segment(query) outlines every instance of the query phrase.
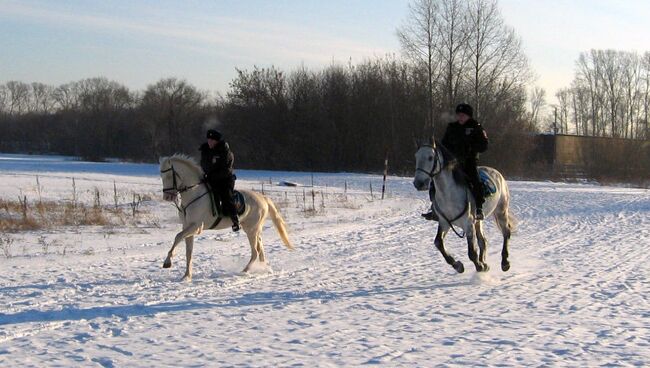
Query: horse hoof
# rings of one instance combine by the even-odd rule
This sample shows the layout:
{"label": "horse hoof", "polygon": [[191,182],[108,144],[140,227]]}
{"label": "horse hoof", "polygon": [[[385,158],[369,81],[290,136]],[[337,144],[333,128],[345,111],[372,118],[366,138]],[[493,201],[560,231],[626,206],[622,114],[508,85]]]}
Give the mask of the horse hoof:
{"label": "horse hoof", "polygon": [[167,262],[164,262],[162,267],[166,269],[169,268],[171,268],[172,264],[170,260],[170,262],[165,261]]}
{"label": "horse hoof", "polygon": [[459,273],[463,273],[464,271],[464,266],[461,261],[457,261],[453,264],[453,268]]}
{"label": "horse hoof", "polygon": [[489,265],[485,264],[482,264],[481,270],[478,272],[488,272],[490,269]]}
{"label": "horse hoof", "polygon": [[502,262],[501,267],[503,272],[507,272],[510,268],[510,263],[508,262]]}
{"label": "horse hoof", "polygon": [[189,276],[186,275],[182,277],[181,282],[188,282],[188,283],[192,282],[192,278],[193,277]]}

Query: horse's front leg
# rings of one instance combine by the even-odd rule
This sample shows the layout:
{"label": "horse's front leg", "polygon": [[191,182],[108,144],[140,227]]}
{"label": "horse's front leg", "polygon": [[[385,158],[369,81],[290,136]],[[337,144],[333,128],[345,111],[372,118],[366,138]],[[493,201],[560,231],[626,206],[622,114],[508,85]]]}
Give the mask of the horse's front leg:
{"label": "horse's front leg", "polygon": [[475,225],[476,237],[478,243],[479,249],[479,261],[483,267],[483,271],[489,271],[489,267],[486,261],[487,254],[488,242],[485,236],[484,232],[483,221],[477,221]]}
{"label": "horse's front leg", "polygon": [[447,252],[444,245],[444,239],[449,229],[450,228],[445,228],[441,225],[439,225],[436,237],[434,243],[436,247],[440,252],[444,258],[446,262],[450,265],[459,273],[464,273],[464,268],[462,262],[456,260],[450,255]]}
{"label": "horse's front leg", "polygon": [[479,261],[477,249],[476,245],[476,241],[475,232],[473,224],[469,224],[469,226],[466,226],[465,234],[467,239],[468,247],[468,254],[469,258],[474,264],[478,272],[481,272],[485,270],[482,263]]}
{"label": "horse's front leg", "polygon": [[192,258],[194,239],[194,235],[190,236],[185,239],[186,247],[186,272],[181,281],[188,281],[188,282],[192,281]]}
{"label": "horse's front leg", "polygon": [[177,234],[175,238],[174,242],[163,264],[163,268],[170,268],[172,265],[172,258],[173,258],[176,246],[186,238],[189,236],[194,235],[198,229],[197,226],[192,224]]}

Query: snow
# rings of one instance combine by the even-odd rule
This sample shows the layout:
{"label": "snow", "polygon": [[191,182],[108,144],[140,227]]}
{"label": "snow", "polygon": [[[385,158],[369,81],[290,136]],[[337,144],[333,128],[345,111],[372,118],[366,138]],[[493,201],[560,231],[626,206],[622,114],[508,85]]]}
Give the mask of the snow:
{"label": "snow", "polygon": [[[251,253],[244,235],[227,232],[204,232],[195,243],[193,283],[179,283],[184,271],[184,247],[180,247],[171,271],[160,268],[178,228],[174,207],[160,200],[161,185],[156,165],[76,162],[63,157],[0,155],[1,199],[15,199],[22,194],[34,201],[37,195],[35,178],[38,174],[44,198],[65,202],[71,199],[71,178],[75,178],[81,201],[91,201],[95,186],[101,191],[103,203],[112,203],[114,181],[122,203],[128,202],[131,193],[149,194],[153,199],[145,204],[148,219],[143,226],[68,228],[14,234],[13,258],[0,258],[0,366],[272,366],[356,366],[374,363],[391,367],[452,365],[485,366],[559,365],[564,366],[642,366],[650,364],[650,256],[650,190],[539,182],[510,182],[518,228],[511,244],[511,271],[500,272],[501,237],[491,221],[486,228],[490,242],[489,273],[477,275],[467,258],[465,241],[448,236],[447,249],[467,265],[465,274],[456,274],[432,245],[435,227],[418,216],[427,207],[427,194],[414,191],[410,178],[390,177],[386,201],[370,200],[369,183],[380,189],[380,176],[352,174],[313,174],[317,189],[330,195],[316,213],[302,212],[302,192],[311,188],[264,187],[279,201],[287,190],[288,203],[281,208],[297,251],[285,250],[269,221],[263,233],[270,265],[261,265],[249,274],[240,274]],[[238,186],[262,190],[262,182],[290,181],[311,186],[311,173],[239,171]],[[351,188],[347,202],[340,199],[345,182]],[[44,254],[39,238],[54,245]]]}

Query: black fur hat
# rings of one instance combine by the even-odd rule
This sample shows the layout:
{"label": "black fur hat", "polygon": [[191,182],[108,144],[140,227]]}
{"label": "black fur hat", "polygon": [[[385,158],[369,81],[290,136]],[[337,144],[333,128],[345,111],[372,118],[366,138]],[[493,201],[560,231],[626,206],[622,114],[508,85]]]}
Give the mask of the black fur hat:
{"label": "black fur hat", "polygon": [[207,131],[207,138],[209,139],[213,139],[219,141],[223,138],[223,135],[219,132],[215,130],[211,129]]}
{"label": "black fur hat", "polygon": [[461,113],[463,113],[469,116],[469,117],[473,117],[473,109],[470,105],[465,103],[462,103],[458,105],[455,110],[456,114]]}

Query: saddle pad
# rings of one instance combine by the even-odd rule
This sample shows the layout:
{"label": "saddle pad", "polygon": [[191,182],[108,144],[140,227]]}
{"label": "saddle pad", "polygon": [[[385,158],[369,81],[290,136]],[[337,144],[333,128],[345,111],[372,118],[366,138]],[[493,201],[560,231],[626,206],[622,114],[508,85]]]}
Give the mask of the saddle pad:
{"label": "saddle pad", "polygon": [[485,196],[488,197],[496,193],[497,189],[497,188],[495,184],[489,176],[486,171],[482,170],[479,170],[479,177],[483,185]]}

